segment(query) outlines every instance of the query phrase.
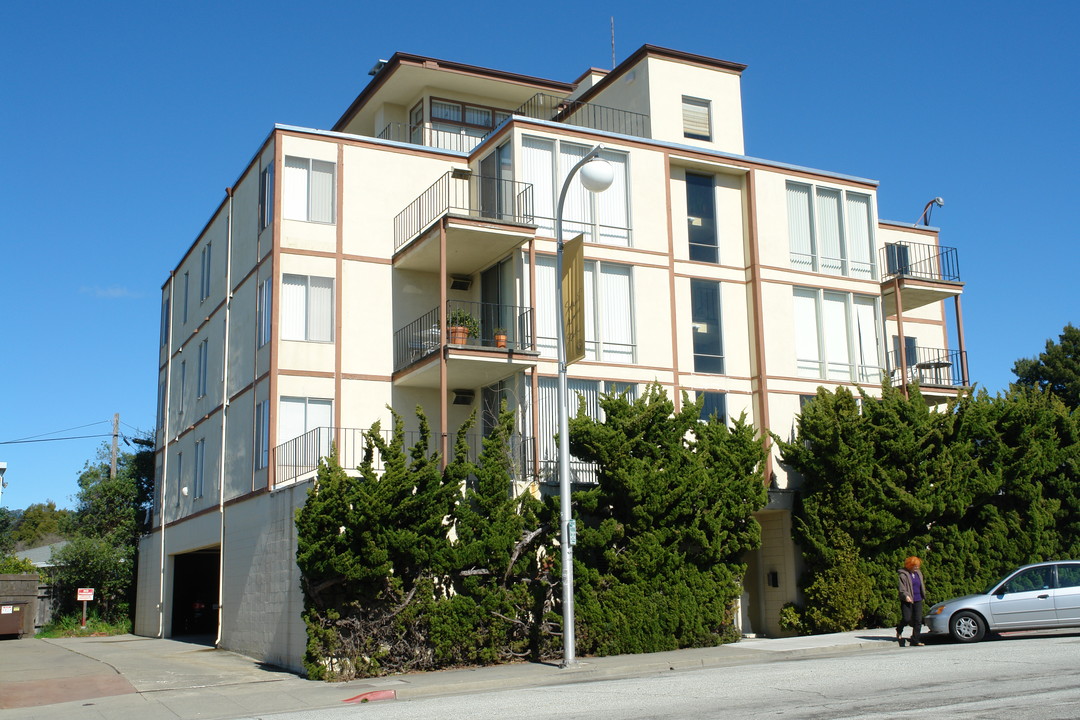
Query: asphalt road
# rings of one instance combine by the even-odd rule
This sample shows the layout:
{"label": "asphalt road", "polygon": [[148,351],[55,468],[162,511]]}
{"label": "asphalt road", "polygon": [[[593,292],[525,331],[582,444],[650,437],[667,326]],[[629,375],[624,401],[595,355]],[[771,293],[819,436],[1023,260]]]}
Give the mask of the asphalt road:
{"label": "asphalt road", "polygon": [[381,720],[409,718],[530,719],[586,718],[593,720],[636,718],[678,719],[695,718],[777,718],[824,719],[895,718],[1066,719],[1080,718],[1080,634],[1053,634],[1001,638],[975,645],[935,643],[922,648],[894,648],[883,651],[672,673],[650,677],[413,700],[376,702],[358,706],[286,713],[275,717],[285,720],[329,720],[360,715]]}

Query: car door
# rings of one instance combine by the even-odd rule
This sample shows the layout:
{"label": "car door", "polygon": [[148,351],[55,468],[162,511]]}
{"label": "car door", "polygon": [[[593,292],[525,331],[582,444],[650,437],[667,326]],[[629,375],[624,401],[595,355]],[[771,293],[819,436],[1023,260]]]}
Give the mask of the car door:
{"label": "car door", "polygon": [[1059,624],[1066,625],[1080,625],[1080,563],[1059,563],[1057,567],[1057,575],[1058,581],[1055,593],[1055,606]]}
{"label": "car door", "polygon": [[994,627],[1000,630],[1043,627],[1054,625],[1057,621],[1054,597],[1054,574],[1052,564],[1024,569],[1014,574],[1001,584],[990,600],[990,606]]}

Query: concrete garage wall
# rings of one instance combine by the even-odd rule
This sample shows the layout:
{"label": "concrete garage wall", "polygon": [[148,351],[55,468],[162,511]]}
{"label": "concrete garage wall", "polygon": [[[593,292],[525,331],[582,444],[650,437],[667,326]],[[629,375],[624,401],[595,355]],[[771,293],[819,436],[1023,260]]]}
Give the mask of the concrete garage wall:
{"label": "concrete garage wall", "polygon": [[221,647],[272,664],[301,672],[306,638],[302,617],[303,603],[299,573],[295,560],[296,549],[295,512],[304,502],[311,483],[304,483],[270,494],[264,494],[226,508],[225,539],[222,549],[223,577],[223,594]]}

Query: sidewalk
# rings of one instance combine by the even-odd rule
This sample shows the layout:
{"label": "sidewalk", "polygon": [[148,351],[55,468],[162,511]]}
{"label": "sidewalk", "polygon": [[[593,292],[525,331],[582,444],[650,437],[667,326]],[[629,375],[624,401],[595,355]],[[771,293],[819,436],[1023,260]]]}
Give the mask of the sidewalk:
{"label": "sidewalk", "polygon": [[521,663],[490,667],[411,674],[334,684],[310,681],[230,652],[190,642],[132,636],[46,640],[27,639],[0,641],[0,720],[142,720],[161,717],[206,719],[244,717],[273,713],[341,706],[349,701],[417,698],[654,675],[667,672],[758,663],[857,652],[898,649],[891,629],[878,629],[818,636],[776,639],[748,639],[722,647],[583,659],[575,667],[564,669],[555,664]]}

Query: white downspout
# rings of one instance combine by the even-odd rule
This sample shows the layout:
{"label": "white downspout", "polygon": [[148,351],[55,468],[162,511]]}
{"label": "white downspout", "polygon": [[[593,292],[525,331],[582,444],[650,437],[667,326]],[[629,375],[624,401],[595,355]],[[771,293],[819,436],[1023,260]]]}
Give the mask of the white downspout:
{"label": "white downspout", "polygon": [[227,188],[228,202],[228,211],[226,245],[226,299],[224,311],[222,382],[222,413],[219,455],[219,500],[218,504],[219,522],[219,575],[217,635],[215,641],[215,647],[220,647],[222,636],[224,585],[225,533],[225,520],[224,503],[227,426],[229,406],[229,344],[231,303],[233,296],[231,277],[231,247],[233,231],[233,188]]}
{"label": "white downspout", "polygon": [[160,509],[159,599],[158,603],[159,625],[157,637],[164,638],[164,603],[165,565],[165,541],[166,521],[165,512],[167,492],[170,404],[171,392],[172,336],[174,305],[174,288],[175,272],[170,272],[169,285],[169,312],[167,320],[166,337],[167,352],[165,389],[163,403],[162,452],[162,469],[159,499]]}

